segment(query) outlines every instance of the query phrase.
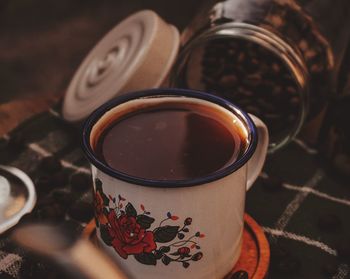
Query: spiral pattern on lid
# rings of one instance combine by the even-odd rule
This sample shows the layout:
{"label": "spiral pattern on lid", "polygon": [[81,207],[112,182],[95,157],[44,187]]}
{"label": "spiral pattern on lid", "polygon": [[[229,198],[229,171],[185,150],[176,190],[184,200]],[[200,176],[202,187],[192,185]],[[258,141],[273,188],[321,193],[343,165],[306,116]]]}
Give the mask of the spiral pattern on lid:
{"label": "spiral pattern on lid", "polygon": [[[179,43],[179,35],[177,30],[173,26],[166,23],[153,12],[148,10],[136,13],[127,18],[115,27],[101,39],[84,60],[75,74],[67,90],[63,105],[63,109],[62,113],[64,118],[69,121],[79,121],[87,117],[91,112],[104,103],[114,97],[127,91],[138,90],[153,87],[157,87],[162,83],[169,68],[176,56]],[[158,60],[159,57],[160,62],[152,65],[149,60]],[[160,40],[165,43],[159,44]],[[151,65],[152,69],[148,69]]]}

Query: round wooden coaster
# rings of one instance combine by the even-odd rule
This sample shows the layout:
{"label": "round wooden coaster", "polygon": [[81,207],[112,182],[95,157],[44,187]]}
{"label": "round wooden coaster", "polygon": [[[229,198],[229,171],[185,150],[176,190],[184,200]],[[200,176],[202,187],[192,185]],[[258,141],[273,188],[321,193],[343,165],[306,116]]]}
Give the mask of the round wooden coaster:
{"label": "round wooden coaster", "polygon": [[[254,219],[247,214],[246,213],[244,217],[245,225],[243,235],[243,239],[241,255],[238,261],[232,271],[232,274],[238,271],[243,270],[247,272],[250,279],[262,279],[266,277],[268,271],[270,256],[270,251],[269,244],[263,231],[261,227],[256,223]],[[90,238],[94,242],[96,241],[95,232],[95,223],[93,219],[85,228],[83,232],[83,236]]]}

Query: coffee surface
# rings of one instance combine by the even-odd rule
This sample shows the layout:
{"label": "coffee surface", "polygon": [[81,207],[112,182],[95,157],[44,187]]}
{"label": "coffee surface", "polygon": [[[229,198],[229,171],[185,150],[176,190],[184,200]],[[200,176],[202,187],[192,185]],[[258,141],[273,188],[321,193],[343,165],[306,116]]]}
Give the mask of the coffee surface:
{"label": "coffee surface", "polygon": [[241,154],[243,147],[241,136],[237,129],[232,128],[233,124],[220,122],[207,114],[198,110],[179,108],[154,108],[128,114],[116,120],[103,131],[99,137],[95,149],[98,158],[114,169],[129,175],[145,179],[164,180],[181,180],[197,178],[209,175],[235,161]]}

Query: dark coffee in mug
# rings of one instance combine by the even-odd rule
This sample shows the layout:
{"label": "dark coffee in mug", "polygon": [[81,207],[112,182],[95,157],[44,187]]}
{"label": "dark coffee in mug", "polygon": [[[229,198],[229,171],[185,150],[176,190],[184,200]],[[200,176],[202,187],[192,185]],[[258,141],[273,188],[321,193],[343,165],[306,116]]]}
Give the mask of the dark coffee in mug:
{"label": "dark coffee in mug", "polygon": [[113,169],[135,177],[156,180],[187,180],[206,176],[216,172],[233,163],[244,153],[247,143],[247,137],[241,127],[224,111],[196,103],[166,101],[156,104],[137,106],[113,113],[106,117],[105,123],[96,134],[98,135],[92,146],[98,158]]}

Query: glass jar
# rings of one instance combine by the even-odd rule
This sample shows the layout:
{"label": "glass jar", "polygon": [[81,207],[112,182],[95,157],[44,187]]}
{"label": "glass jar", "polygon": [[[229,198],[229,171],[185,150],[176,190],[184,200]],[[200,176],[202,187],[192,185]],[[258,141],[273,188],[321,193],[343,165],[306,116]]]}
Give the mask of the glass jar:
{"label": "glass jar", "polygon": [[274,151],[288,143],[298,132],[306,121],[315,118],[325,107],[335,85],[336,76],[349,39],[350,9],[350,1],[288,0],[212,0],[207,2],[182,34],[182,48],[170,76],[170,82],[172,86],[204,90],[231,100],[245,110],[259,116],[267,125],[270,132],[270,151]]}

